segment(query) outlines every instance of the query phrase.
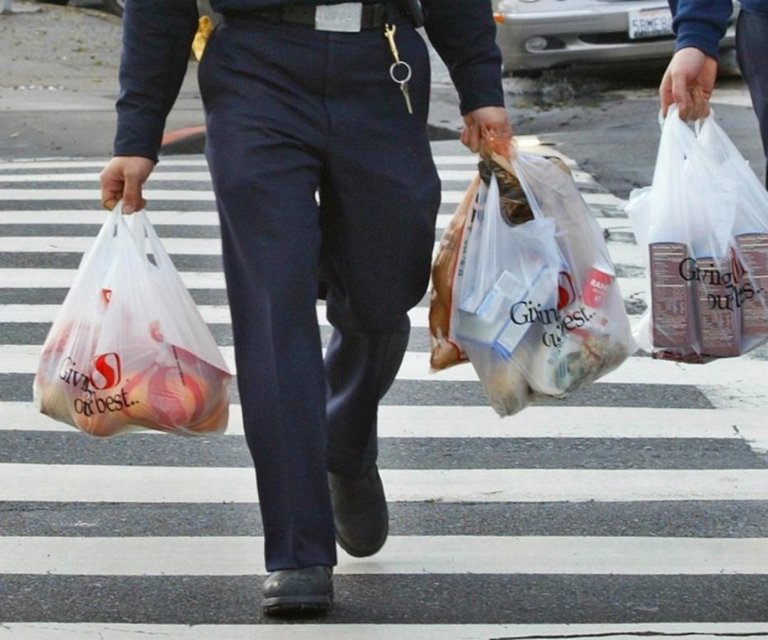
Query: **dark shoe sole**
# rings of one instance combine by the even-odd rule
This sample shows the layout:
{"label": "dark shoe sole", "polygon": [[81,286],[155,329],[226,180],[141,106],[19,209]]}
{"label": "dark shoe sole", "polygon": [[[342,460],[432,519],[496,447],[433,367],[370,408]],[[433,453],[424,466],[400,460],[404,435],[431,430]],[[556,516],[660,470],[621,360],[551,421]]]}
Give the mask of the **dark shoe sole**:
{"label": "dark shoe sole", "polygon": [[265,598],[262,603],[262,609],[265,615],[275,617],[310,617],[324,615],[330,610],[333,601],[331,596],[281,596],[272,598]]}
{"label": "dark shoe sole", "polygon": [[381,540],[375,547],[364,548],[355,547],[346,542],[336,529],[336,542],[345,552],[351,556],[359,558],[368,557],[374,555],[382,549],[388,538],[389,528],[388,523]]}

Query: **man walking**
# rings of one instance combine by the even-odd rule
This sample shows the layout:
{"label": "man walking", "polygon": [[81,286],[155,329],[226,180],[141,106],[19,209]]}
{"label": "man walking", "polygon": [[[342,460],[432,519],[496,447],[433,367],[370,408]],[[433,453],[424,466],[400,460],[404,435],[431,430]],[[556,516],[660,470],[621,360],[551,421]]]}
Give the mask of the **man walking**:
{"label": "man walking", "polygon": [[[430,86],[429,54],[417,27],[421,24],[451,72],[466,125],[461,141],[477,152],[482,134],[511,135],[501,84],[501,66],[490,0],[381,0],[374,2],[319,2],[315,0],[211,0],[212,8],[223,17],[206,47],[198,73],[207,119],[206,149],[220,217],[225,270],[246,439],[255,465],[264,531],[266,568],[263,607],[267,614],[323,613],[332,605],[336,542],[354,556],[368,556],[380,550],[388,534],[387,504],[377,464],[377,406],[395,378],[409,340],[408,310],[421,300],[428,284],[440,187],[426,131]],[[195,0],[126,0],[115,155],[102,173],[102,198],[107,205],[122,197],[126,214],[143,206],[142,186],[154,168],[166,118],[181,85],[198,19]],[[318,289],[323,289],[333,334],[323,358],[316,312]]]}

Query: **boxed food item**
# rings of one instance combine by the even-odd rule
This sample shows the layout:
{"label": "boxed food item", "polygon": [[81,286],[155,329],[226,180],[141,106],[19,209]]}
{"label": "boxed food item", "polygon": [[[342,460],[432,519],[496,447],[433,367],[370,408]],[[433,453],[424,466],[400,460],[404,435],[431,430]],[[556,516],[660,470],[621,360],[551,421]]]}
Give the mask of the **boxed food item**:
{"label": "boxed food item", "polygon": [[[741,353],[741,316],[734,292],[732,271],[726,270],[712,257],[698,257],[694,262],[693,278],[699,334],[699,347],[702,357],[723,357],[736,356]],[[730,268],[729,260],[726,268]]]}
{"label": "boxed food item", "polygon": [[768,293],[768,233],[755,232],[736,235],[736,258],[748,277],[748,282],[739,287],[737,294],[741,309],[741,334],[745,340],[762,339],[768,335],[768,301],[766,297]]}
{"label": "boxed food item", "polygon": [[682,353],[690,353],[695,351],[695,337],[696,333],[694,312],[691,297],[691,283],[680,275],[681,266],[690,259],[687,244],[675,242],[657,242],[649,244],[649,259],[651,290],[651,317],[653,346],[662,349],[674,349]]}
{"label": "boxed food item", "polygon": [[647,247],[650,298],[648,311],[636,326],[635,335],[640,346],[657,358],[704,363],[716,358],[740,356],[763,344],[768,338],[768,306],[765,292],[768,285],[768,193],[746,161],[716,122],[712,112],[693,126],[680,118],[675,105],[671,105],[663,121],[652,185],[632,192],[625,208],[631,219],[636,240],[640,246]]}

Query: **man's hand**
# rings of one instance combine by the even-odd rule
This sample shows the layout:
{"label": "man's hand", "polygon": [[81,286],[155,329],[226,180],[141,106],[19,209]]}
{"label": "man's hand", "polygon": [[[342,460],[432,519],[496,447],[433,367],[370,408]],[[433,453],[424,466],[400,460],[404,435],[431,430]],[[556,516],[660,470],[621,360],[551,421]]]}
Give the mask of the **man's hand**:
{"label": "man's hand", "polygon": [[483,107],[468,113],[464,117],[465,127],[461,135],[461,142],[474,153],[479,153],[481,146],[481,140],[498,141],[507,148],[513,133],[508,111],[503,107]]}
{"label": "man's hand", "polygon": [[100,174],[102,206],[110,210],[114,208],[119,200],[123,200],[122,213],[129,214],[141,210],[147,205],[142,195],[142,188],[154,168],[155,163],[148,158],[137,156],[119,156],[111,159]]}
{"label": "man's hand", "polygon": [[717,75],[718,61],[696,48],[688,47],[677,51],[670,62],[662,79],[659,89],[662,113],[665,117],[670,104],[677,103],[680,117],[686,120],[695,120],[706,117],[709,113],[709,103],[714,87]]}

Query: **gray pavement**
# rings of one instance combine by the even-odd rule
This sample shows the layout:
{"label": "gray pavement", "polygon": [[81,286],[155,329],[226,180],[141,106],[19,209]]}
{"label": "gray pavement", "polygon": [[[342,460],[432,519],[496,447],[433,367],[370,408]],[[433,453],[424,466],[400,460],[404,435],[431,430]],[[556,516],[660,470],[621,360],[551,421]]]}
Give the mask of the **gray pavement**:
{"label": "gray pavement", "polygon": [[102,12],[13,0],[11,13],[0,14],[0,57],[3,61],[3,72],[0,76],[0,157],[8,159],[29,157],[56,156],[106,155],[110,152],[115,120],[114,103],[116,97],[121,27],[120,20]]}
{"label": "gray pavement", "polygon": [[[111,151],[115,122],[114,104],[118,93],[118,73],[122,28],[120,19],[95,8],[96,4],[81,2],[72,6],[59,6],[19,0],[12,0],[12,12],[0,14],[0,58],[3,68],[0,78],[0,159],[43,157],[106,157]],[[204,123],[203,108],[198,94],[196,76],[197,62],[190,60],[187,76],[179,97],[168,119],[167,133],[182,132],[189,135],[170,136],[173,140],[164,150],[169,153],[189,153],[202,151],[202,137],[193,130]],[[434,140],[456,139],[461,122],[456,95],[440,62],[435,59],[433,94],[430,117],[430,130]]]}

